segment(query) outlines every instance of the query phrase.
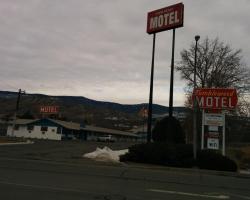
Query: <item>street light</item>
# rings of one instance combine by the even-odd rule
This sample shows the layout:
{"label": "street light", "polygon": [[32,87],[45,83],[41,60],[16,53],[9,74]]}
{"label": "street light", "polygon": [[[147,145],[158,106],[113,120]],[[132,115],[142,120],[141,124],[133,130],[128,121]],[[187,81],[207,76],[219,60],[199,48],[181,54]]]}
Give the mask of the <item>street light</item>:
{"label": "street light", "polygon": [[[196,96],[194,99],[194,105],[193,122],[193,156],[195,160],[197,156],[197,124],[196,120],[197,116],[197,107]],[[195,37],[196,44],[195,45],[195,52],[194,69],[194,90],[195,90],[197,85],[196,80],[196,75],[197,59],[197,47],[198,41],[200,38],[199,34],[198,36],[197,34]]]}
{"label": "street light", "polygon": [[198,41],[200,38],[200,36],[198,35],[196,35],[195,38],[196,43],[195,48],[195,56],[194,71],[194,88],[196,88],[196,72],[197,58],[197,47]]}

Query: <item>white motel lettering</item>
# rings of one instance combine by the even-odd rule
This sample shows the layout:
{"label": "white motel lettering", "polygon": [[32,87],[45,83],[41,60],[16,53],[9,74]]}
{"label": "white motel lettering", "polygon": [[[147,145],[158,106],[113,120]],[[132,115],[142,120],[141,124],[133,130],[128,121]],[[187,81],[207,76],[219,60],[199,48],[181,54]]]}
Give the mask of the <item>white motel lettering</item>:
{"label": "white motel lettering", "polygon": [[167,13],[157,16],[151,18],[150,21],[150,29],[154,29],[161,28],[161,27],[170,25],[175,24],[180,22],[180,19],[178,17],[178,12],[176,11],[172,11],[174,12]]}
{"label": "white motel lettering", "polygon": [[43,106],[45,107],[41,107],[40,110],[41,113],[57,113],[58,111],[58,107],[56,106]]}
{"label": "white motel lettering", "polygon": [[196,96],[197,104],[198,102],[199,107],[214,108],[234,108],[234,105],[232,105],[232,101],[231,97],[200,97]]}

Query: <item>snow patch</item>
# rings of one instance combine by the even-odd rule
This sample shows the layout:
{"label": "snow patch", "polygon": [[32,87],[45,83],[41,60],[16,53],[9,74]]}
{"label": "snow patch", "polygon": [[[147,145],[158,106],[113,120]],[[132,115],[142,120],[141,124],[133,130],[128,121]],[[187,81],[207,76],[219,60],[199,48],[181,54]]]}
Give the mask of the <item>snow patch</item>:
{"label": "snow patch", "polygon": [[116,163],[120,162],[119,160],[119,156],[122,155],[126,154],[128,151],[128,149],[120,150],[113,151],[113,150],[105,146],[103,149],[98,147],[96,149],[94,152],[84,154],[83,157],[86,158],[92,159],[96,161],[110,162],[114,162]]}
{"label": "snow patch", "polygon": [[250,175],[250,169],[246,169],[248,170],[240,170],[240,172],[241,174],[245,174]]}

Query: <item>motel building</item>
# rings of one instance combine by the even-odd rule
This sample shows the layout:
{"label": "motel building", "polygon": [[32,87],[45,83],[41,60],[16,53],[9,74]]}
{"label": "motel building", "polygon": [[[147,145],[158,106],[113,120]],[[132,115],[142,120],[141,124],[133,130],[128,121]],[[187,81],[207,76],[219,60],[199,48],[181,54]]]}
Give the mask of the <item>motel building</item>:
{"label": "motel building", "polygon": [[117,141],[136,141],[138,136],[135,134],[128,132],[110,129],[93,126],[83,125],[79,123],[71,122],[64,121],[47,118],[40,119],[17,119],[13,130],[13,122],[9,123],[7,127],[7,136],[14,137],[33,138],[37,139],[60,140],[68,140],[73,139],[93,141],[97,141],[99,137],[107,135],[111,135]]}

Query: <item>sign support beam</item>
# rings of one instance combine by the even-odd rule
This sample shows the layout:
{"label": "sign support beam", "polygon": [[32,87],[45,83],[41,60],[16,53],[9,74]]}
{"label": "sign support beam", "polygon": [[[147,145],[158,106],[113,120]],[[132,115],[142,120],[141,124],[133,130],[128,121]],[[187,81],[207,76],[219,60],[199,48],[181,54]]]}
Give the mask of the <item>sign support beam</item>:
{"label": "sign support beam", "polygon": [[202,130],[201,143],[201,148],[203,151],[204,147],[204,119],[205,111],[206,110],[202,109]]}
{"label": "sign support beam", "polygon": [[155,49],[155,45],[156,33],[154,33],[153,36],[153,41],[152,54],[151,71],[150,88],[149,100],[148,109],[148,115],[147,132],[147,142],[151,142],[151,138],[152,136],[151,132],[152,122],[152,110],[153,94],[153,87],[154,71],[154,65]]}
{"label": "sign support beam", "polygon": [[169,117],[172,117],[173,115],[173,90],[174,74],[174,58],[175,42],[175,27],[173,30],[172,48],[172,52],[171,67],[170,85],[170,89],[169,102]]}
{"label": "sign support beam", "polygon": [[153,83],[154,65],[154,61],[155,41],[156,33],[168,30],[173,29],[172,53],[171,68],[170,86],[169,107],[169,116],[172,117],[173,113],[173,92],[174,70],[174,59],[175,37],[175,29],[181,27],[183,27],[184,11],[184,5],[183,3],[179,3],[174,5],[173,5],[163,8],[149,12],[147,16],[147,30],[146,30],[148,34],[153,34],[153,45],[151,70],[150,89],[149,100],[148,111],[147,142],[150,142],[152,137],[151,132],[152,115]]}
{"label": "sign support beam", "polygon": [[222,114],[223,112],[223,133],[222,146],[222,155],[226,156],[225,155],[225,125],[226,127],[225,118],[225,113],[223,110]]}

